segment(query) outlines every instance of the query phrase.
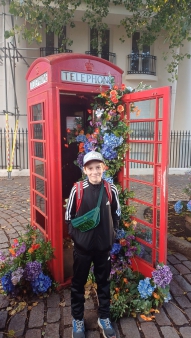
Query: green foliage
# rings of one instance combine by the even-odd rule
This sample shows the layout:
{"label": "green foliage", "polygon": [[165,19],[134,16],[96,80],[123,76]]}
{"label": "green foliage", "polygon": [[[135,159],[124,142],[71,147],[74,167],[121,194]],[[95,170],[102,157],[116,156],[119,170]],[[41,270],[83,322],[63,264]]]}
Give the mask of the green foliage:
{"label": "green foliage", "polygon": [[[175,49],[183,45],[185,40],[190,41],[191,21],[191,5],[189,0],[132,0],[86,0],[82,1],[68,0],[35,0],[37,1],[27,0],[21,2],[17,0],[13,0],[10,4],[10,13],[17,17],[24,18],[23,25],[15,25],[14,29],[6,33],[6,38],[16,33],[21,33],[23,38],[30,42],[37,41],[39,44],[42,40],[42,29],[45,25],[48,31],[52,31],[59,35],[62,31],[63,26],[68,25],[75,28],[75,15],[77,10],[83,9],[84,13],[81,20],[87,23],[89,27],[97,30],[99,39],[93,38],[92,45],[100,51],[104,42],[103,35],[108,26],[105,19],[109,16],[110,6],[124,7],[124,17],[121,21],[119,26],[123,26],[127,37],[131,37],[134,32],[141,31],[141,37],[138,43],[140,47],[144,45],[152,45],[160,35],[163,39],[164,43],[167,43],[172,55],[173,60],[168,63],[167,71],[173,74],[170,80],[172,81],[177,78],[177,65],[185,56],[190,58],[190,54],[180,54]],[[124,34],[120,37],[120,42],[125,42],[126,38]],[[66,38],[62,41],[71,45],[72,41]],[[129,11],[131,14],[129,17]]]}

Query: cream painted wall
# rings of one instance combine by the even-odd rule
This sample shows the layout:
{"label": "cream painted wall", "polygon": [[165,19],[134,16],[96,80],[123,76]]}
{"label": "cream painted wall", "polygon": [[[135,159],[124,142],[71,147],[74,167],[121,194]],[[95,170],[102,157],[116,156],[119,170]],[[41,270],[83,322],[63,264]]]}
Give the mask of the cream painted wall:
{"label": "cream painted wall", "polygon": [[[157,56],[157,77],[136,75],[130,80],[127,74],[127,55],[131,53],[132,46],[132,42],[130,38],[126,38],[126,40],[123,44],[119,39],[125,33],[123,27],[118,28],[117,25],[109,24],[111,41],[110,44],[110,51],[116,54],[116,65],[124,70],[123,81],[127,86],[136,87],[140,81],[144,80],[143,82],[154,87],[152,88],[172,85],[172,100],[171,105],[172,109],[171,116],[171,129],[182,130],[191,129],[191,115],[189,111],[190,103],[191,80],[190,67],[191,60],[185,60],[179,67],[179,76],[178,81],[172,84],[168,80],[168,75],[166,69],[165,69],[167,62],[163,60],[163,52],[168,51],[168,46],[163,44],[163,38],[162,33],[151,49],[151,54]],[[89,39],[89,29],[86,23],[76,21],[76,27],[74,28],[67,27],[67,36],[73,41],[73,45],[67,47],[73,50],[74,53],[83,53],[86,51],[90,50]],[[28,68],[21,58],[16,64],[15,72],[16,74],[16,88],[20,114],[26,114],[26,82],[25,78]],[[31,58],[26,58],[27,63],[30,65],[34,59],[40,56],[39,47],[46,47],[45,30],[43,36],[43,42],[39,45],[35,44],[29,45],[23,40],[18,41],[17,48],[29,48],[25,50],[19,50],[22,55]],[[8,99],[8,110],[14,112],[15,105],[14,100],[13,82],[12,80],[9,60],[7,60],[7,77]],[[5,85],[4,66],[0,66],[0,111],[5,110]],[[19,128],[27,128],[27,120],[26,116],[20,116]],[[2,47],[2,41],[3,37],[2,28],[2,16],[0,16],[0,46]],[[6,17],[6,29],[11,29],[11,22],[10,17]],[[5,117],[0,115],[0,127],[5,127]],[[10,117],[10,127],[14,128],[15,119],[14,117]],[[191,52],[191,44],[189,43],[185,46],[184,50]],[[114,21],[113,12],[112,15],[112,19],[110,22]]]}

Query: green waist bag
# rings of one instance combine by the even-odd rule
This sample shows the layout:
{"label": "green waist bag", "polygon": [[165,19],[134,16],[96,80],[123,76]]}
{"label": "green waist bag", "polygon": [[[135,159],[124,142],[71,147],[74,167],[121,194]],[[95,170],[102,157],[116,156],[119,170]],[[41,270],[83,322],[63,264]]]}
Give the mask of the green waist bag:
{"label": "green waist bag", "polygon": [[100,192],[97,205],[96,207],[85,214],[79,217],[77,217],[71,220],[71,223],[73,227],[78,229],[82,232],[84,232],[90,230],[94,228],[99,224],[100,220],[100,207],[103,193],[104,187],[103,183],[100,190]]}

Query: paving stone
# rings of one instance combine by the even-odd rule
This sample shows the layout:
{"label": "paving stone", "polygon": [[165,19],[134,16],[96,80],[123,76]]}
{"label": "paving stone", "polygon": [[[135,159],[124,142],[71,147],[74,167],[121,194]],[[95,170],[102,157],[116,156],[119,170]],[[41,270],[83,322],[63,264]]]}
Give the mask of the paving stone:
{"label": "paving stone", "polygon": [[153,322],[143,322],[145,323],[141,323],[141,328],[146,338],[160,338],[160,334],[159,334],[158,330]]}
{"label": "paving stone", "polygon": [[178,309],[176,305],[173,305],[172,303],[168,303],[164,305],[165,308],[172,320],[176,325],[180,325],[187,324],[188,322],[186,318],[182,312]]}
{"label": "paving stone", "polygon": [[30,314],[28,326],[30,328],[34,328],[42,326],[44,321],[44,303],[41,302],[36,305],[38,306],[36,306],[31,309]]}
{"label": "paving stone", "polygon": [[89,338],[99,338],[100,336],[99,332],[97,331],[89,331],[86,333],[86,337]]}
{"label": "paving stone", "polygon": [[8,237],[4,234],[0,236],[0,243],[6,243],[8,241]]}
{"label": "paving stone", "polygon": [[72,321],[71,308],[69,307],[64,307],[62,313],[62,317],[61,315],[62,319],[63,325],[71,325]]}
{"label": "paving stone", "polygon": [[179,296],[184,294],[184,291],[173,279],[170,284],[170,289],[171,293],[175,296]]}
{"label": "paving stone", "polygon": [[8,315],[7,311],[0,311],[0,329],[4,329],[6,325],[7,315]]}
{"label": "paving stone", "polygon": [[187,292],[191,291],[191,284],[188,283],[183,276],[178,275],[174,275],[176,276],[173,276],[173,280],[175,280],[184,291]]}
{"label": "paving stone", "polygon": [[173,275],[175,274],[179,274],[179,271],[175,269],[173,265],[169,264],[168,265]]}
{"label": "paving stone", "polygon": [[3,334],[4,333],[0,332],[0,338],[3,338]]}
{"label": "paving stone", "polygon": [[191,292],[189,292],[186,294],[189,299],[191,300]]}
{"label": "paving stone", "polygon": [[58,308],[54,308],[50,307],[52,308],[48,308],[47,317],[47,321],[48,323],[52,323],[56,322],[60,320],[60,310],[59,306]]}
{"label": "paving stone", "polygon": [[71,304],[71,293],[70,289],[65,289],[64,292],[64,298],[66,305],[66,306],[70,306]]}
{"label": "paving stone", "polygon": [[175,297],[175,299],[178,303],[181,308],[190,308],[191,306],[191,302],[186,296],[182,296],[180,297]]}
{"label": "paving stone", "polygon": [[177,258],[171,255],[169,256],[167,257],[169,258],[167,258],[170,263],[174,265],[175,264],[179,264],[180,262]]}
{"label": "paving stone", "polygon": [[0,294],[0,309],[6,308],[9,304],[9,298],[7,296]]}
{"label": "paving stone", "polygon": [[191,261],[187,261],[189,260],[185,261],[184,260],[183,264],[190,269],[191,272]]}
{"label": "paving stone", "polygon": [[98,326],[97,321],[98,317],[97,310],[89,310],[84,312],[85,326],[87,330],[92,329],[98,329]]}
{"label": "paving stone", "polygon": [[0,243],[0,250],[4,249],[9,247],[9,243],[7,242],[3,243]]}
{"label": "paving stone", "polygon": [[[72,327],[68,328],[65,328],[61,336],[63,337],[61,338],[71,338],[72,336]],[[99,335],[94,338],[96,338],[100,337],[100,335]]]}
{"label": "paving stone", "polygon": [[165,326],[163,325],[171,325],[171,323],[169,319],[163,309],[161,307],[160,312],[161,313],[156,313],[155,315],[155,319],[157,323],[157,324],[161,326],[161,325]]}
{"label": "paving stone", "polygon": [[184,310],[184,311],[190,320],[191,318],[191,308],[188,308]]}
{"label": "paving stone", "polygon": [[190,338],[191,336],[191,327],[182,327],[181,329],[180,327],[180,332],[183,338]]}
{"label": "paving stone", "polygon": [[184,275],[185,279],[190,283],[191,283],[191,274],[188,274]]}
{"label": "paving stone", "polygon": [[122,332],[125,336],[125,338],[141,338],[140,333],[136,324],[136,322],[134,318],[124,318],[120,319],[120,324],[122,331]]}
{"label": "paving stone", "polygon": [[23,335],[25,327],[25,323],[27,315],[27,309],[25,308],[22,312],[16,313],[11,319],[8,328],[8,330],[14,330],[16,332],[16,336],[19,337]]}
{"label": "paving stone", "polygon": [[45,333],[44,337],[47,338],[58,338],[60,337],[59,332],[59,323],[50,323],[52,324],[47,324],[45,331]]}
{"label": "paving stone", "polygon": [[60,302],[60,295],[58,294],[54,293],[50,295],[47,299],[47,307],[58,307]]}
{"label": "paving stone", "polygon": [[26,338],[30,338],[34,337],[37,338],[41,338],[41,330],[39,329],[30,329],[32,330],[27,330],[25,337]]}
{"label": "paving stone", "polygon": [[175,264],[174,266],[180,273],[180,274],[184,275],[185,274],[189,274],[190,270],[185,266],[181,263],[182,264]]}
{"label": "paving stone", "polygon": [[174,328],[169,326],[164,326],[166,327],[160,327],[161,330],[164,337],[167,338],[179,338],[179,336],[177,332]]}
{"label": "paving stone", "polygon": [[177,252],[177,253],[172,254],[178,259],[181,261],[185,261],[188,259],[182,254]]}

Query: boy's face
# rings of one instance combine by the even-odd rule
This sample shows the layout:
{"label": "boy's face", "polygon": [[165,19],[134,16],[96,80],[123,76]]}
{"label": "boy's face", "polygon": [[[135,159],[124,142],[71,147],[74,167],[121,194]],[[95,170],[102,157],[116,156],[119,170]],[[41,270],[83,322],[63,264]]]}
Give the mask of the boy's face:
{"label": "boy's face", "polygon": [[97,161],[89,161],[84,167],[84,172],[87,176],[90,182],[90,183],[95,184],[99,184],[101,182],[103,171],[104,173],[105,167],[104,163]]}

